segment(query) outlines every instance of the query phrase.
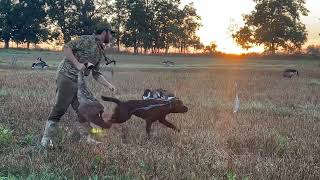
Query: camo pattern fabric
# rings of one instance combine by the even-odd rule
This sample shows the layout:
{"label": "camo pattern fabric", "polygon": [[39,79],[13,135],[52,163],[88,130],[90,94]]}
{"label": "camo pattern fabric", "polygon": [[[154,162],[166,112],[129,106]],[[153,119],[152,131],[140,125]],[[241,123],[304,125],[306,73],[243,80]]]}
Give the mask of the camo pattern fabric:
{"label": "camo pattern fabric", "polygon": [[87,86],[87,85],[84,78],[84,73],[80,72],[78,74],[78,83],[77,81],[78,89],[77,94],[78,100],[81,104],[82,101],[88,100],[87,101],[89,100],[98,102],[98,101],[94,96]]}
{"label": "camo pattern fabric", "polygon": [[[103,49],[101,41],[97,39],[95,35],[84,35],[79,38],[80,39],[73,40],[64,45],[72,49],[74,55],[80,63],[90,63],[94,64],[94,68],[92,69],[92,73],[94,76],[100,74],[99,70],[100,62],[104,60]],[[58,67],[57,73],[60,73],[70,78],[75,82],[77,82],[78,71],[71,61],[65,57],[64,58],[61,62]],[[85,71],[85,75],[89,75],[90,74],[90,70],[86,69]]]}

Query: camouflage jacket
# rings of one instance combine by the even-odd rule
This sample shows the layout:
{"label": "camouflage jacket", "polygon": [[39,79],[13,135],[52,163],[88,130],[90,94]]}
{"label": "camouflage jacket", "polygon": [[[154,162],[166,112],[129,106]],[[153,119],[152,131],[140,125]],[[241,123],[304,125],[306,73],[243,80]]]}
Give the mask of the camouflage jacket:
{"label": "camouflage jacket", "polygon": [[[94,68],[92,70],[92,75],[95,76],[102,74],[99,71],[100,62],[104,61],[104,53],[101,41],[94,36],[96,35],[83,35],[78,39],[71,41],[64,45],[72,49],[73,53],[77,60],[81,63],[86,63],[90,62],[90,63],[94,64]],[[58,67],[57,73],[60,73],[70,78],[75,82],[77,82],[78,71],[71,61],[65,57],[64,58],[61,62]],[[86,70],[85,75],[89,75],[90,71],[91,70]]]}

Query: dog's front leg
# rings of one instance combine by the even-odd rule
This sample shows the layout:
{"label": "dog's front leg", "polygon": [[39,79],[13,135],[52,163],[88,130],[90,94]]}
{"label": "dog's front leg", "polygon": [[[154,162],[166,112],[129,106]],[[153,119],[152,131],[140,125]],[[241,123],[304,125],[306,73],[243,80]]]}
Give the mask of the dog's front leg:
{"label": "dog's front leg", "polygon": [[148,138],[149,140],[150,136],[151,128],[152,122],[147,120],[146,120],[146,130]]}
{"label": "dog's front leg", "polygon": [[176,126],[169,122],[165,119],[161,119],[160,121],[159,119],[159,122],[168,127],[178,132],[180,132],[180,129],[176,128]]}

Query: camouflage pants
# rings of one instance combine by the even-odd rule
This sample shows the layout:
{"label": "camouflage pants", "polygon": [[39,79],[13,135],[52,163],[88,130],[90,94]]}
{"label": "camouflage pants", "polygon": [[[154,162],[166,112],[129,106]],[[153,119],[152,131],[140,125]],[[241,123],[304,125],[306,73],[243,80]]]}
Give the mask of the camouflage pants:
{"label": "camouflage pants", "polygon": [[70,78],[60,73],[58,73],[56,82],[57,86],[56,95],[56,102],[49,116],[48,120],[50,120],[56,122],[60,121],[61,117],[65,114],[69,107],[71,105],[73,109],[77,112],[79,104],[77,97],[77,82],[72,81]]}

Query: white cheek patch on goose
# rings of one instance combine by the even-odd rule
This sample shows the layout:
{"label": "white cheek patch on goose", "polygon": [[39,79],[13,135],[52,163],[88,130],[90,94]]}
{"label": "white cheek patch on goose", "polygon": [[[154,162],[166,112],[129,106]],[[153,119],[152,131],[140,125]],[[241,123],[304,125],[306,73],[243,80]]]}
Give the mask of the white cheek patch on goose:
{"label": "white cheek patch on goose", "polygon": [[149,92],[147,96],[143,96],[143,100],[150,99],[150,97],[151,93]]}

